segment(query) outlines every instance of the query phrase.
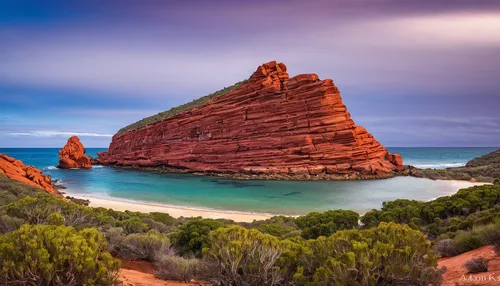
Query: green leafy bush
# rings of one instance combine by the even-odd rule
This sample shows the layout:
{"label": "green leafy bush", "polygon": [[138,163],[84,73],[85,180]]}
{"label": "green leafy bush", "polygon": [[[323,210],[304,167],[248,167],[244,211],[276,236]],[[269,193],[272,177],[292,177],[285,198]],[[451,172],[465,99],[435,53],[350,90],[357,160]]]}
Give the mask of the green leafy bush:
{"label": "green leafy bush", "polygon": [[124,230],[126,234],[139,233],[146,232],[149,228],[149,226],[141,219],[137,217],[133,217],[128,219],[121,222],[121,225]]}
{"label": "green leafy bush", "polygon": [[7,215],[1,215],[0,218],[0,234],[6,233],[17,229],[23,224],[25,223],[25,220],[14,217],[11,217]]}
{"label": "green leafy bush", "polygon": [[302,231],[302,236],[306,239],[313,239],[322,236],[329,236],[339,230],[356,228],[358,226],[359,214],[353,211],[347,210],[331,210],[324,212],[312,212],[304,216],[301,216],[295,219],[295,223]]}
{"label": "green leafy bush", "polygon": [[440,255],[445,257],[448,256],[453,256],[476,249],[486,245],[494,245],[496,250],[500,253],[500,220],[486,225],[482,225],[474,227],[469,231],[460,231],[454,234],[452,238],[446,238],[436,242],[435,246]]}
{"label": "green leafy bush", "polygon": [[170,238],[174,244],[179,250],[181,255],[191,255],[200,256],[203,248],[209,246],[210,240],[209,234],[211,231],[225,226],[224,223],[217,220],[209,219],[195,218],[180,226],[178,230],[170,235]]}
{"label": "green leafy bush", "polygon": [[71,227],[48,225],[23,225],[20,229],[0,236],[0,284],[19,285],[115,285],[119,265],[106,250],[106,242],[96,229],[85,229],[78,231]]}
{"label": "green leafy bush", "polygon": [[214,231],[210,235],[210,242],[209,247],[204,249],[204,258],[207,263],[211,276],[211,281],[218,285],[282,285],[284,278],[278,265],[281,254],[288,248],[292,246],[292,243],[285,241],[280,241],[276,237],[266,234],[254,229],[248,230],[239,226],[232,226],[225,228],[220,228]]}
{"label": "green leafy bush", "polygon": [[167,252],[170,246],[170,241],[167,236],[158,232],[154,230],[151,230],[147,233],[134,233],[128,235],[120,241],[118,256],[126,260],[145,260],[152,261],[156,260],[156,257],[162,255]]}
{"label": "green leafy bush", "polygon": [[310,265],[311,269],[306,268],[295,275],[296,278],[304,279],[304,273],[309,273],[308,281],[312,279],[313,285],[427,285],[431,283],[438,283],[441,279],[442,271],[436,269],[437,258],[431,249],[430,244],[421,232],[414,230],[407,226],[391,223],[381,223],[378,227],[364,230],[346,230],[337,232],[329,237],[320,237],[315,240],[307,241],[306,245],[313,251],[301,259],[305,261],[313,261]]}
{"label": "green leafy bush", "polygon": [[500,202],[500,185],[481,185],[459,190],[455,195],[440,197],[434,200],[427,202],[423,202],[412,200],[397,200],[388,202],[384,202],[381,210],[373,210],[365,214],[361,219],[362,223],[367,227],[377,226],[380,222],[393,222],[410,224],[420,229],[433,238],[445,233],[469,229],[476,224],[482,224],[490,222],[500,214],[500,209],[498,205]]}
{"label": "green leafy bush", "polygon": [[193,279],[198,279],[202,278],[206,276],[206,269],[204,263],[198,259],[194,258],[187,258],[176,256],[168,255],[164,255],[159,258],[155,264],[155,276],[161,279],[177,280],[182,281],[189,281]]}

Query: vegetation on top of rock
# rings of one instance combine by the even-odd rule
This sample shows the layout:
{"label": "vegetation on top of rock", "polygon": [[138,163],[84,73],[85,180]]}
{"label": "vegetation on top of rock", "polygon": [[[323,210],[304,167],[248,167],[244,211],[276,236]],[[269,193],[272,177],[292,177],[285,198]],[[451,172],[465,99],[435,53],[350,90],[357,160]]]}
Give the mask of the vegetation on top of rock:
{"label": "vegetation on top of rock", "polygon": [[418,169],[413,172],[412,176],[427,178],[437,180],[437,179],[452,180],[474,180],[476,181],[493,183],[497,180],[500,180],[500,150],[498,150],[488,154],[474,159],[468,162],[466,166],[443,169]]}
{"label": "vegetation on top of rock", "polygon": [[237,89],[243,85],[247,80],[246,80],[235,83],[233,86],[226,87],[213,93],[199,98],[192,101],[159,113],[155,115],[148,117],[142,119],[134,123],[120,129],[117,133],[123,133],[128,131],[137,129],[157,122],[162,121],[194,108],[199,107],[211,101],[217,97],[227,94]]}

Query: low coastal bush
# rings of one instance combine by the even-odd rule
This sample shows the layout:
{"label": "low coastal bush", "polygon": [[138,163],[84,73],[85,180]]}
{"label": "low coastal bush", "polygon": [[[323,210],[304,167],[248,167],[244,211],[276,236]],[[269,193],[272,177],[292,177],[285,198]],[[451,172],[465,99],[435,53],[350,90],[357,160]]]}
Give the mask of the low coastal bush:
{"label": "low coastal bush", "polygon": [[476,225],[490,222],[500,214],[500,185],[481,185],[459,190],[455,195],[440,197],[434,200],[427,202],[401,199],[387,202],[384,202],[381,210],[373,210],[365,214],[361,219],[362,223],[367,227],[372,227],[377,225],[381,222],[394,222],[408,224],[414,228],[420,229],[433,238],[445,233],[469,229]]}
{"label": "low coastal bush", "polygon": [[115,285],[119,266],[118,261],[114,260],[106,250],[106,242],[98,231],[94,229],[84,229],[77,231],[71,227],[48,225],[24,225],[17,230],[4,235],[0,237],[0,284],[5,285]]}
{"label": "low coastal bush", "polygon": [[156,257],[167,253],[170,247],[170,241],[167,236],[158,232],[154,230],[151,230],[147,233],[138,233],[130,234],[125,237],[120,241],[118,253],[117,253],[120,258],[127,260],[143,260],[152,261],[156,260]]}
{"label": "low coastal bush", "polygon": [[448,238],[440,240],[435,244],[435,248],[442,257],[453,256],[488,245],[492,245],[495,246],[496,251],[500,253],[500,220],[493,223],[474,227],[471,231],[460,231],[453,234],[453,238]]}
{"label": "low coastal bush", "polygon": [[189,281],[193,279],[201,279],[207,276],[206,269],[204,263],[198,259],[194,258],[186,258],[177,256],[169,255],[164,255],[157,259],[155,266],[155,276],[161,279],[170,280]]}
{"label": "low coastal bush", "polygon": [[3,234],[17,229],[22,225],[26,222],[25,221],[21,219],[15,217],[11,217],[7,215],[1,215],[0,218],[0,234]]}
{"label": "low coastal bush", "polygon": [[478,257],[480,258],[474,258],[466,262],[465,266],[467,269],[469,273],[474,273],[487,272],[488,270],[488,264],[487,260],[482,257]]}
{"label": "low coastal bush", "polygon": [[238,225],[242,226],[248,229],[257,229],[264,233],[270,234],[277,237],[288,237],[293,236],[300,235],[301,232],[295,222],[295,217],[279,216],[275,216],[265,220],[256,220],[251,223],[239,223]]}
{"label": "low coastal bush", "polygon": [[381,223],[378,227],[361,230],[356,229],[339,231],[329,237],[321,236],[316,239],[299,241],[281,240],[254,229],[250,230],[237,226],[220,228],[210,233],[211,243],[204,251],[204,258],[213,276],[210,280],[217,285],[426,285],[440,282],[443,270],[437,269],[437,257],[431,248],[430,243],[422,233],[407,226],[391,223]]}
{"label": "low coastal bush", "polygon": [[337,231],[347,229],[352,229],[358,227],[359,214],[353,211],[347,210],[330,210],[325,212],[312,212],[304,216],[301,216],[295,219],[295,223],[302,231],[302,237],[306,239],[313,239],[322,236],[329,236]]}
{"label": "low coastal bush", "polygon": [[203,248],[208,246],[210,243],[209,233],[212,231],[225,226],[225,223],[219,220],[209,219],[195,218],[181,225],[176,232],[170,234],[169,236],[172,242],[180,252],[181,255],[186,256],[193,255],[199,257]]}
{"label": "low coastal bush", "polygon": [[285,278],[283,276],[278,265],[281,255],[290,244],[284,241],[280,241],[276,237],[266,234],[254,229],[249,230],[239,226],[232,226],[225,228],[220,228],[210,233],[210,243],[204,250],[204,257],[211,276],[211,281],[218,285],[281,285]]}
{"label": "low coastal bush", "polygon": [[146,232],[149,228],[148,224],[147,224],[141,219],[137,217],[132,217],[121,222],[120,224],[123,229],[124,229],[125,233],[129,234]]}
{"label": "low coastal bush", "polygon": [[313,281],[315,285],[351,285],[355,283],[361,285],[427,285],[431,283],[438,283],[441,279],[442,270],[436,269],[437,257],[430,247],[430,243],[422,233],[407,226],[391,223],[381,223],[378,227],[362,230],[346,230],[338,232],[329,237],[322,237],[305,243],[313,252],[308,254],[314,270],[305,269],[303,273],[311,273],[308,279]]}
{"label": "low coastal bush", "polygon": [[0,174],[0,207],[4,206],[23,198],[29,196],[34,197],[38,193],[44,192],[42,190],[32,186],[27,185],[11,179],[4,175],[5,174]]}

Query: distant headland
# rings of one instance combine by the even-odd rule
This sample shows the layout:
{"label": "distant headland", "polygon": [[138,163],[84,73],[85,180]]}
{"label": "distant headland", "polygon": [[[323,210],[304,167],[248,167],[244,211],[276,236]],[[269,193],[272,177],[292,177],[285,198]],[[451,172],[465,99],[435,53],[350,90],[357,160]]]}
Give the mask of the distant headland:
{"label": "distant headland", "polygon": [[388,178],[403,170],[404,166],[400,155],[390,153],[364,128],[355,124],[342,100],[338,89],[331,79],[320,80],[316,74],[300,74],[294,77],[289,77],[285,64],[272,61],[259,66],[249,79],[189,103],[144,119],[121,129],[113,138],[108,150],[99,154],[98,163],[107,165],[153,169],[157,171],[210,174],[242,179],[288,179],[305,180],[328,179],[332,180]]}

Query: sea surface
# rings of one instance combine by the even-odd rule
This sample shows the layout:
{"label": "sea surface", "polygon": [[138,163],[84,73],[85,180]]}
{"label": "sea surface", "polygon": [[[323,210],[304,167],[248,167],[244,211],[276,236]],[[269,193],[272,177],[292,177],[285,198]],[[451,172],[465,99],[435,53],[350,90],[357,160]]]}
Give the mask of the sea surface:
{"label": "sea surface", "polygon": [[[341,181],[288,181],[234,180],[215,177],[184,174],[163,174],[98,166],[88,170],[61,170],[56,168],[58,161],[58,148],[0,148],[0,152],[21,160],[26,164],[36,166],[68,188],[66,193],[108,198],[114,198],[175,206],[191,207],[197,209],[212,209],[234,211],[297,215],[315,211],[323,211],[331,209],[350,209],[362,212],[381,207],[382,202],[399,198],[426,200],[455,193],[461,185],[455,182],[445,181],[436,181],[407,177],[398,177],[385,180]],[[405,164],[426,168],[445,168],[465,165],[466,161],[499,149],[495,148],[422,148],[394,147],[388,148],[390,152],[402,154]],[[106,148],[86,148],[87,154],[93,157]]]}

